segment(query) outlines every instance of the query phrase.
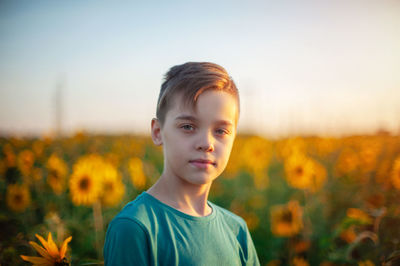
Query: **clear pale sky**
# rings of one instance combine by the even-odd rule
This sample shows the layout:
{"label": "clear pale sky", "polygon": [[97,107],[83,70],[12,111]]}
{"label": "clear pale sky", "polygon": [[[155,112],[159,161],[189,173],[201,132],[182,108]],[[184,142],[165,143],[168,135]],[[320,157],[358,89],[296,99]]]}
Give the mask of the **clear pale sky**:
{"label": "clear pale sky", "polygon": [[57,84],[62,85],[62,128],[67,134],[81,129],[98,132],[127,133],[149,132],[151,118],[155,115],[156,102],[163,75],[171,66],[189,61],[211,61],[221,65],[227,69],[239,88],[242,103],[239,129],[269,136],[312,133],[328,134],[351,133],[371,133],[382,127],[395,133],[400,133],[400,0],[383,0],[247,1],[126,1],[21,1],[1,0],[0,5],[0,133],[42,134],[55,129],[54,101]]}

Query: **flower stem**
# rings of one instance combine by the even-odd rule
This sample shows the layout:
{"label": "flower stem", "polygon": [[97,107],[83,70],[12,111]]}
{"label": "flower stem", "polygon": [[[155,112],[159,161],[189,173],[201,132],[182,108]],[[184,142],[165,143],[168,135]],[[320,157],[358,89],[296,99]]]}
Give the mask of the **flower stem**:
{"label": "flower stem", "polygon": [[103,221],[101,203],[97,200],[93,205],[93,212],[95,231],[95,245],[99,260],[100,259],[102,259],[102,250],[103,230]]}

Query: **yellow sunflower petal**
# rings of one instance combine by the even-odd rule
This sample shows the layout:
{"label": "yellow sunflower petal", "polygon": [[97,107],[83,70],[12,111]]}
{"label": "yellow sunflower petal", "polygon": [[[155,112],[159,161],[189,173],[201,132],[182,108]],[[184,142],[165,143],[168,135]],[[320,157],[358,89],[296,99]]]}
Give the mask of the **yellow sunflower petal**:
{"label": "yellow sunflower petal", "polygon": [[46,259],[51,260],[49,261],[53,260],[53,259],[46,250],[36,243],[32,241],[29,242],[29,243],[40,255]]}
{"label": "yellow sunflower petal", "polygon": [[52,266],[53,264],[53,263],[45,259],[46,258],[38,257],[28,256],[20,255],[22,259],[28,262],[34,263],[32,264],[35,266],[35,265],[40,266]]}
{"label": "yellow sunflower petal", "polygon": [[59,258],[59,252],[57,247],[52,238],[51,232],[49,232],[48,237],[48,242],[47,240],[49,248],[48,251],[50,255],[54,258]]}
{"label": "yellow sunflower petal", "polygon": [[49,245],[48,245],[46,240],[44,238],[37,234],[35,234],[35,235],[42,244],[44,248],[48,251],[49,251]]}
{"label": "yellow sunflower petal", "polygon": [[72,236],[71,236],[66,239],[64,241],[60,249],[60,259],[63,259],[65,256],[66,250],[67,252],[67,247],[68,243],[72,240]]}

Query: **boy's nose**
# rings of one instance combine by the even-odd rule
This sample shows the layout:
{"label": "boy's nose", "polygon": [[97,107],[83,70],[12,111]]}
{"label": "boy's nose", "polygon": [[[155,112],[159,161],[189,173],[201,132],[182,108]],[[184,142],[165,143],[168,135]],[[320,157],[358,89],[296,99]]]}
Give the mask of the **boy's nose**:
{"label": "boy's nose", "polygon": [[211,152],[214,150],[214,146],[211,144],[207,145],[200,145],[197,147],[197,151],[198,150],[204,151]]}
{"label": "boy's nose", "polygon": [[214,150],[214,145],[212,140],[212,136],[211,136],[208,134],[202,138],[199,141],[197,145],[196,149],[200,151],[205,151],[210,152]]}

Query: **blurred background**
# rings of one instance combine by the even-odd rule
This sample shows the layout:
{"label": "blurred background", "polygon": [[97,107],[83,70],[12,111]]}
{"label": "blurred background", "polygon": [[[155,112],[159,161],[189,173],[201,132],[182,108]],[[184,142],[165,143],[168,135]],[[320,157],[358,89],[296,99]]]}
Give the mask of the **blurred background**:
{"label": "blurred background", "polygon": [[40,256],[37,246],[28,242],[65,244],[64,249],[54,251],[44,247],[47,253],[57,254],[56,258],[46,258],[52,263],[68,262],[77,265],[103,264],[102,246],[108,224],[124,205],[148,188],[158,179],[163,167],[162,150],[153,145],[149,137],[150,121],[155,115],[156,103],[163,76],[171,66],[191,61],[208,61],[223,65],[239,87],[241,106],[238,135],[226,171],[213,184],[209,200],[245,218],[251,233],[262,265],[399,265],[400,243],[400,107],[400,4],[399,0],[297,1],[147,1],[16,1],[0,0],[0,228],[0,265],[26,265],[25,260],[35,260],[19,255]]}
{"label": "blurred background", "polygon": [[4,134],[40,135],[58,130],[65,134],[81,130],[109,133],[148,133],[150,121],[155,114],[156,102],[163,75],[171,66],[189,61],[212,61],[226,68],[237,84],[242,98],[242,112],[239,129],[243,132],[252,132],[271,137],[298,134],[319,134],[332,135],[376,132],[380,128],[397,134],[400,129],[400,33],[400,4],[397,0],[371,1],[367,0],[333,1],[248,1],[207,1],[199,3],[194,1],[148,2],[121,1],[117,4],[106,1],[0,1],[0,8],[0,131]]}

